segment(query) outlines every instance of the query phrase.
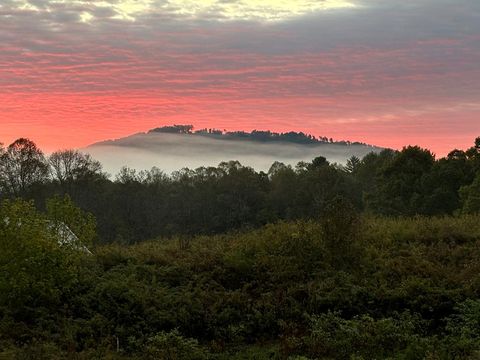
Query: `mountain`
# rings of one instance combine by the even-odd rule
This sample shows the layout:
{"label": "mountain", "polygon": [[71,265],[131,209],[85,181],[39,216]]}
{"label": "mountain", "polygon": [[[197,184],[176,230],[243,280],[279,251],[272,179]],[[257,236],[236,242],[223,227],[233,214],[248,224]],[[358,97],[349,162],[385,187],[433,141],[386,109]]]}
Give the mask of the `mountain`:
{"label": "mountain", "polygon": [[318,156],[324,156],[328,161],[343,164],[352,156],[362,157],[372,151],[377,152],[383,149],[371,145],[346,141],[334,141],[325,137],[317,137],[299,132],[277,133],[268,131],[236,132],[226,132],[214,129],[204,129],[193,132],[193,125],[176,125],[153,129],[146,133],[139,133],[123,138],[95,143],[83,150],[102,162],[106,171],[116,173],[123,165],[140,170],[155,166],[167,172],[171,172],[186,167],[193,169],[202,166],[217,166],[221,161],[237,160],[258,170],[268,171],[273,162],[278,161],[288,164],[294,165],[301,161],[309,161]]}

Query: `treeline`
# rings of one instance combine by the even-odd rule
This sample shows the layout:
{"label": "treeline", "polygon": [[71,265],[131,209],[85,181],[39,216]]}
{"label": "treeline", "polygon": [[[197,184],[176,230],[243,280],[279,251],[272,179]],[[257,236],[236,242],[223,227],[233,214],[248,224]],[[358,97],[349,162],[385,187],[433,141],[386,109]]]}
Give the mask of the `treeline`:
{"label": "treeline", "polygon": [[307,144],[326,144],[351,145],[368,145],[363,143],[346,141],[343,140],[339,141],[323,136],[317,136],[300,132],[290,131],[292,132],[279,133],[270,131],[254,130],[250,132],[242,131],[229,131],[212,128],[205,128],[194,131],[193,125],[172,125],[170,126],[164,126],[150,130],[149,133],[164,133],[190,135],[198,135],[231,140],[247,140],[261,142],[286,142],[306,145]]}
{"label": "treeline", "polygon": [[406,147],[401,151],[385,150],[379,153],[370,153],[362,159],[352,157],[345,166],[329,163],[324,157],[318,157],[309,162],[300,162],[295,167],[275,162],[268,172],[258,172],[235,161],[225,162],[216,167],[203,167],[196,169],[183,169],[168,175],[156,168],[139,172],[125,167],[112,178],[103,172],[101,164],[87,155],[74,150],[58,151],[47,157],[29,139],[19,139],[6,147],[0,147],[0,197],[4,199],[19,197],[27,199],[34,199],[39,209],[43,208],[45,200],[54,196],[68,194],[75,203],[96,217],[100,242],[132,243],[161,236],[204,234],[218,234],[242,228],[254,228],[281,220],[315,219],[321,215],[327,203],[339,196],[349,201],[357,210],[373,214],[395,216],[470,214],[480,211],[480,138],[466,151],[454,150],[446,157],[437,160],[430,151],[417,147]]}

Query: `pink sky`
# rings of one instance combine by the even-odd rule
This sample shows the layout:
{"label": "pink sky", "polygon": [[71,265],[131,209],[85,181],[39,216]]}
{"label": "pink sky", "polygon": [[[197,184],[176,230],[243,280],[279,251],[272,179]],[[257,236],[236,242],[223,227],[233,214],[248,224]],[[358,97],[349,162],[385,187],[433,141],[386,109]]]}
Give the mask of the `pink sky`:
{"label": "pink sky", "polygon": [[[70,147],[82,147],[100,140],[116,138],[168,124],[192,124],[197,128],[210,127],[232,130],[304,131],[315,135],[362,142],[393,148],[416,144],[429,148],[442,157],[452,148],[468,148],[480,132],[480,3],[474,0],[443,1],[441,6],[434,0],[424,0],[422,4],[393,0],[388,5],[378,0],[351,1],[352,7],[327,10],[317,10],[271,21],[263,19],[225,19],[221,11],[184,16],[161,8],[150,8],[136,15],[135,20],[115,17],[116,8],[101,7],[90,4],[87,10],[75,1],[70,5],[59,0],[34,0],[35,7],[24,7],[25,0],[12,0],[8,5],[0,5],[0,142],[7,144],[19,137],[29,137],[47,151]],[[88,9],[89,22],[81,21]]]}

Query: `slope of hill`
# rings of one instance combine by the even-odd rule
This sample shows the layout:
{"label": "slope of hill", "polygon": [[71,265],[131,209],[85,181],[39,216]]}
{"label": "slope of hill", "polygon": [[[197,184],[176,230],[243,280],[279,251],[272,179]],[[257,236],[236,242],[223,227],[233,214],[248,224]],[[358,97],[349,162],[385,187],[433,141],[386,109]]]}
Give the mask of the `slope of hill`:
{"label": "slope of hill", "polygon": [[353,155],[361,157],[372,151],[377,152],[380,148],[365,144],[342,141],[334,142],[326,138],[318,138],[302,133],[291,132],[283,134],[273,133],[268,131],[240,132],[222,132],[218,130],[200,130],[192,133],[191,127],[182,125],[161,128],[152,130],[147,133],[140,133],[123,138],[96,143],[89,146],[84,150],[100,161],[108,172],[116,173],[123,165],[140,170],[155,166],[167,172],[178,170],[184,167],[195,168],[202,166],[217,166],[221,161],[237,160],[244,164],[259,170],[267,171],[273,162],[278,161],[288,164],[294,165],[300,161],[309,161],[318,156],[324,156],[331,162],[344,163]]}

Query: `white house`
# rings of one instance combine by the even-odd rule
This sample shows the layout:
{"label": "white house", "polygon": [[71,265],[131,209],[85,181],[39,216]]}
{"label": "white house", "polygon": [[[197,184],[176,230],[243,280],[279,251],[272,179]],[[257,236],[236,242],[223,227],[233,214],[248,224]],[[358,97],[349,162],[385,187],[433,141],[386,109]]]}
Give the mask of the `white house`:
{"label": "white house", "polygon": [[[78,236],[64,223],[59,221],[55,222],[56,221],[47,220],[46,225],[48,229],[53,231],[57,237],[58,244],[61,246],[69,246],[77,250],[84,252],[88,254],[92,254],[90,250],[84,245],[80,243]],[[10,223],[10,219],[8,217],[3,220],[7,225]],[[23,226],[21,220],[19,220],[17,226],[19,227]]]}

